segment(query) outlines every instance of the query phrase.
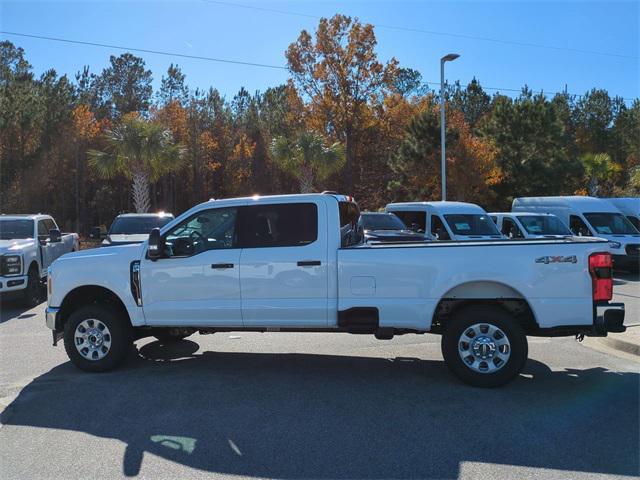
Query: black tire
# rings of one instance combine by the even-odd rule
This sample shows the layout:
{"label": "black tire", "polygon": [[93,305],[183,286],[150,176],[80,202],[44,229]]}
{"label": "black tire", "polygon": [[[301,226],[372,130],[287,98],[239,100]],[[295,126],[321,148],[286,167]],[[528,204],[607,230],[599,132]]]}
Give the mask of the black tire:
{"label": "black tire", "polygon": [[193,331],[182,328],[168,328],[166,329],[155,332],[153,336],[159,341],[163,343],[172,343],[180,341],[186,338],[191,335]]}
{"label": "black tire", "polygon": [[[517,377],[525,365],[528,354],[528,345],[526,336],[522,328],[511,314],[500,307],[488,305],[474,305],[461,308],[456,312],[446,326],[441,343],[442,353],[446,364],[451,371],[464,382],[476,387],[490,388],[505,385]],[[472,327],[479,324],[482,332],[487,324],[497,328],[501,331],[494,334],[498,339],[503,332],[509,344],[509,358],[505,361],[495,355],[488,360],[483,357],[474,357],[479,362],[475,364],[472,345],[463,341],[462,336],[465,332],[473,332]],[[476,365],[476,369],[472,368],[462,357],[465,348],[469,348],[469,354],[466,359]],[[493,371],[482,372],[477,370],[482,367],[486,369],[497,368]],[[459,345],[463,352],[459,353]]]}
{"label": "black tire", "polygon": [[22,294],[22,301],[23,305],[29,308],[35,307],[43,301],[42,287],[38,272],[38,268],[34,263],[29,267],[27,285]]}
{"label": "black tire", "polygon": [[[80,308],[70,315],[64,326],[64,345],[68,356],[73,364],[80,369],[89,372],[103,372],[114,369],[124,361],[131,350],[133,345],[133,330],[127,317],[123,318],[122,314],[108,304],[92,304]],[[96,319],[107,327],[109,334],[110,347],[103,358],[93,360],[85,358],[77,349],[75,343],[75,331],[81,323],[90,319]]]}

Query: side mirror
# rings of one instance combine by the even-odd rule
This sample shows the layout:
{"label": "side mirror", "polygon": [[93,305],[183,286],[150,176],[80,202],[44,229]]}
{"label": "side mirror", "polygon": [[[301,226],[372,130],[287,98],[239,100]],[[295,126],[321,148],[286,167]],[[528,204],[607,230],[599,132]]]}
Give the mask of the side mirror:
{"label": "side mirror", "polygon": [[98,226],[94,227],[93,227],[90,229],[89,238],[94,239],[100,239],[102,235],[101,228]]}
{"label": "side mirror", "polygon": [[164,241],[160,234],[160,228],[155,228],[150,231],[148,246],[148,255],[151,260],[154,261],[162,257],[164,250]]}
{"label": "side mirror", "polygon": [[56,229],[51,229],[49,232],[49,239],[50,243],[57,243],[61,242],[61,234],[60,230]]}

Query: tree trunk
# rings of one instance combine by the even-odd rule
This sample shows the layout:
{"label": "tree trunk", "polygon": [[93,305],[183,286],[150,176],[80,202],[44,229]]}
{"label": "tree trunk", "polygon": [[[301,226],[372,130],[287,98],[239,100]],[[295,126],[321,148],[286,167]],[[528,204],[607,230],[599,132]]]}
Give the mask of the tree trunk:
{"label": "tree trunk", "polygon": [[133,174],[132,193],[134,207],[137,213],[147,213],[150,208],[150,199],[149,195],[150,189],[149,176],[147,172],[136,172]]}
{"label": "tree trunk", "polygon": [[300,193],[312,193],[314,189],[313,182],[313,171],[311,167],[306,165],[300,167],[298,176],[300,191]]}

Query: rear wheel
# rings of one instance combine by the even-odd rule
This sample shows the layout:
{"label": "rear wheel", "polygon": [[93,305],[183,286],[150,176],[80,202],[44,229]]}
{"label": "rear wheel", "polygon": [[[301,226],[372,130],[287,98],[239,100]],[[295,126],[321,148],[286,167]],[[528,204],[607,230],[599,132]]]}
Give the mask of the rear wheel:
{"label": "rear wheel", "polygon": [[133,343],[133,331],[128,319],[122,317],[118,311],[109,305],[105,304],[95,304],[83,307],[72,313],[64,326],[64,343],[65,349],[72,363],[82,370],[93,372],[99,372],[111,370],[123,362],[131,350]]}
{"label": "rear wheel", "polygon": [[29,308],[37,306],[42,300],[42,287],[39,276],[37,266],[33,265],[29,268],[28,274],[27,285],[22,294],[22,301],[25,306]]}
{"label": "rear wheel", "polygon": [[528,347],[526,336],[522,328],[513,316],[500,307],[485,305],[464,307],[457,312],[448,324],[442,338],[442,351],[445,362],[451,371],[466,383],[479,387],[495,387],[503,385],[511,381],[519,375],[527,359]]}

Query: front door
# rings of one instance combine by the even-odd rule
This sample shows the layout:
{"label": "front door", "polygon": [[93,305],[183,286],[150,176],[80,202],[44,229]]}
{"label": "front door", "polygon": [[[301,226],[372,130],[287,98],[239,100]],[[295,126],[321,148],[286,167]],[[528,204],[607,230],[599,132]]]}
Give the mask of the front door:
{"label": "front door", "polygon": [[172,228],[163,235],[165,242],[165,255],[156,261],[142,258],[140,268],[143,309],[147,325],[196,326],[242,326],[239,271],[240,250],[237,246],[235,231],[237,212],[236,207],[201,210]]}
{"label": "front door", "polygon": [[284,327],[288,326],[327,327],[328,286],[327,217],[324,203],[310,201],[298,203],[278,203],[241,207],[238,225],[238,236],[242,251],[240,262],[240,275],[243,321],[245,326],[263,326]]}

